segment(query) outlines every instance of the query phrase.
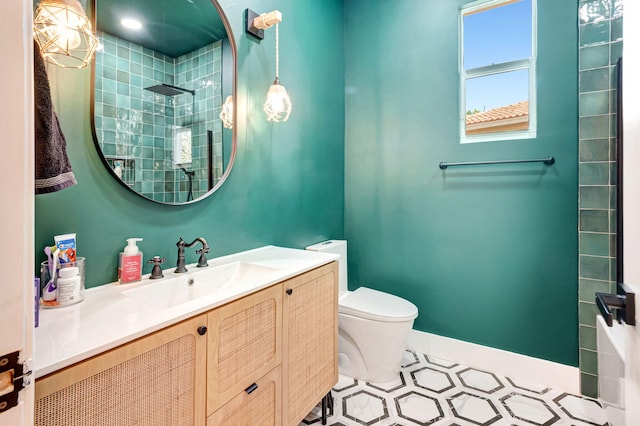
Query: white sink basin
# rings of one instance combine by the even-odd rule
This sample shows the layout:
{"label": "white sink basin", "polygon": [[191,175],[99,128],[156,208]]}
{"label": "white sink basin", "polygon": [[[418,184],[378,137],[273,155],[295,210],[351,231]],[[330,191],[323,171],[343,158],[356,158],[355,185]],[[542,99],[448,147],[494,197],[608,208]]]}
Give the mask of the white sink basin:
{"label": "white sink basin", "polygon": [[167,308],[185,303],[201,298],[230,287],[251,286],[260,282],[279,272],[278,268],[240,261],[236,261],[218,266],[191,270],[187,273],[177,274],[170,278],[158,280],[151,280],[149,284],[122,291],[122,294],[135,299],[142,303],[154,305],[158,307]]}
{"label": "white sink basin", "polygon": [[165,278],[151,281],[146,275],[140,283],[120,285],[115,283],[86,289],[84,302],[60,309],[40,310],[40,324],[35,330],[34,376],[38,378],[148,334],[215,308],[271,285],[280,282],[338,259],[338,255],[272,246],[265,246],[211,259],[207,268],[197,268],[195,264],[187,265],[188,273],[176,274],[172,268],[163,271]]}

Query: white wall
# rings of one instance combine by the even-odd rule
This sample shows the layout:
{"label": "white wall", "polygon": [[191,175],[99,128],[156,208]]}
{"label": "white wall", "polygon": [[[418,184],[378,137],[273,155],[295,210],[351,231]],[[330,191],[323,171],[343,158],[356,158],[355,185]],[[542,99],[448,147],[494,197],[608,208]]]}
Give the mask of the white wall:
{"label": "white wall", "polygon": [[[0,2],[0,40],[3,62],[0,73],[3,82],[2,97],[0,104],[0,196],[2,203],[0,210],[0,231],[5,252],[0,286],[0,356],[20,350],[26,359],[31,358],[33,343],[33,265],[34,213],[33,209],[34,191],[33,151],[32,28],[32,2],[25,0],[12,0]],[[20,405],[0,415],[0,425],[33,425],[33,385],[23,393]]]}

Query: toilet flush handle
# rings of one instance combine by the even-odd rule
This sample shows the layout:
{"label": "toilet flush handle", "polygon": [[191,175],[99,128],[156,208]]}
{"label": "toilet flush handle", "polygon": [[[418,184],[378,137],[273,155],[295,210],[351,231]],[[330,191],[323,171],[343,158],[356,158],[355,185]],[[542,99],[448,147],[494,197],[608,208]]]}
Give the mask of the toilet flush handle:
{"label": "toilet flush handle", "polygon": [[293,289],[289,288],[287,290],[286,288],[286,293],[289,295],[291,295],[293,291]]}

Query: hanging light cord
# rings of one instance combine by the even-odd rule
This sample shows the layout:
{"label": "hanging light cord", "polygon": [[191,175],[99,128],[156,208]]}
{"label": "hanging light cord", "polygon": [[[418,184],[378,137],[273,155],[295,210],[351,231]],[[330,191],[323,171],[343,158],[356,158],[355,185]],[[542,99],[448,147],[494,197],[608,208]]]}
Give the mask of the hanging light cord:
{"label": "hanging light cord", "polygon": [[276,82],[279,82],[279,25],[280,24],[276,23],[275,42],[276,46],[275,51],[276,63],[275,74],[275,78]]}

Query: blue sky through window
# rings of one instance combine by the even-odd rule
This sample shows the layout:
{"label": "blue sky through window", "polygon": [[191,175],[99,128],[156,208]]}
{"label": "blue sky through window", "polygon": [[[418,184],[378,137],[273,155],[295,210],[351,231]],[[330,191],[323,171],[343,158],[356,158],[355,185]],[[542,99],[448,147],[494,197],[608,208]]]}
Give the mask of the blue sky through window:
{"label": "blue sky through window", "polygon": [[[514,3],[508,4],[484,11],[464,16],[464,68],[468,70],[473,68],[527,58],[532,56],[532,9],[531,0],[521,0]],[[528,99],[528,72],[523,70],[467,80],[466,109],[483,111],[523,101]]]}
{"label": "blue sky through window", "polygon": [[528,70],[524,69],[510,72],[486,76],[467,80],[466,85],[466,107],[467,111],[476,109],[480,112],[528,100]]}

